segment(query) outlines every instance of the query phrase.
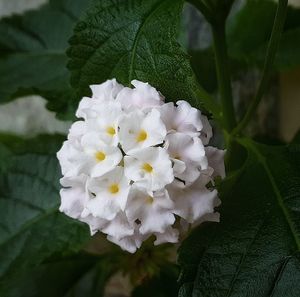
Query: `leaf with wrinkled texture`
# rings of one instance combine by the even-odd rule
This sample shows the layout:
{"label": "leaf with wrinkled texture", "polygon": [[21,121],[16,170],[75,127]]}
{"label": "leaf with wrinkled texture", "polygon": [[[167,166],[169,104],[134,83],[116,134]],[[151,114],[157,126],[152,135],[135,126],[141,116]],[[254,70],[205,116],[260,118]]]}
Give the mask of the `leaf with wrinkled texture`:
{"label": "leaf with wrinkled texture", "polygon": [[233,297],[255,296],[259,297],[268,296],[277,297],[284,296],[295,297],[299,295],[300,287],[300,180],[299,172],[300,164],[300,145],[280,146],[267,146],[245,139],[240,142],[248,149],[248,158],[239,176],[235,176],[233,180],[226,181],[234,185],[222,196],[221,222],[217,224],[204,225],[194,231],[181,246],[179,253],[179,261],[182,266],[180,297],[221,296]]}
{"label": "leaf with wrinkled texture", "polygon": [[[191,101],[194,105],[198,105],[202,98],[195,92],[198,88],[187,54],[182,51],[176,39],[183,5],[183,0],[151,0],[145,1],[139,0],[119,1],[105,0],[97,0],[88,12],[84,19],[77,24],[74,34],[70,41],[71,46],[68,51],[70,59],[68,66],[71,71],[71,82],[78,94],[78,97],[90,95],[89,85],[100,83],[108,79],[113,78],[126,85],[130,85],[131,80],[136,79],[149,83],[155,87],[169,100],[175,100],[183,99]],[[212,102],[206,102],[206,107],[211,110]]]}
{"label": "leaf with wrinkled texture", "polygon": [[37,266],[52,255],[66,255],[78,251],[86,241],[90,238],[88,228],[83,224],[71,219],[59,212],[58,208],[60,203],[59,192],[59,184],[60,170],[56,154],[65,137],[45,135],[32,139],[25,140],[15,137],[4,136],[0,136],[0,295],[3,296],[4,292],[1,293],[5,283],[11,278]]}

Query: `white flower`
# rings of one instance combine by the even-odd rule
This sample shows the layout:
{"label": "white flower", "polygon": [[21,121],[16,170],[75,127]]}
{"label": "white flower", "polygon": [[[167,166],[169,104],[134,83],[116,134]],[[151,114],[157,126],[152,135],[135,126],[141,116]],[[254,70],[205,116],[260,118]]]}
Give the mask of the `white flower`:
{"label": "white flower", "polygon": [[79,118],[87,119],[88,118],[93,118],[97,117],[97,113],[103,109],[104,104],[110,101],[114,101],[119,93],[124,87],[120,84],[118,84],[116,80],[112,79],[107,81],[102,84],[98,85],[91,85],[90,87],[92,91],[92,98],[85,97],[80,101],[79,106],[75,115]]}
{"label": "white flower", "polygon": [[117,101],[121,102],[122,106],[126,109],[130,109],[133,107],[137,107],[138,109],[143,108],[158,106],[163,104],[163,96],[157,92],[158,91],[147,83],[144,83],[137,80],[132,80],[131,84],[136,87],[133,89],[125,87],[118,95],[116,99]]}
{"label": "white flower", "polygon": [[159,147],[152,147],[137,151],[129,156],[125,156],[124,159],[125,174],[127,178],[135,182],[135,185],[145,189],[149,191],[156,191],[162,189],[166,185],[172,182],[174,178],[172,164],[167,153],[163,148]]}
{"label": "white flower", "polygon": [[156,236],[155,244],[178,242],[179,235],[190,227],[206,221],[219,221],[219,214],[213,210],[219,203],[216,190],[208,188],[207,184],[214,185],[213,178],[218,176],[225,177],[224,158],[224,151],[207,146],[212,136],[212,128],[206,116],[186,102],[181,100],[176,103],[164,103],[164,97],[154,88],[147,83],[132,80],[133,89],[121,86],[113,79],[102,84],[91,86],[92,98],[85,97],[81,100],[76,115],[82,119],[72,124],[67,139],[57,154],[63,175],[61,182],[63,188],[60,192],[61,198],[60,211],[73,218],[88,224],[92,235],[99,231],[107,235],[107,239],[117,244],[123,249],[133,253],[151,236]]}
{"label": "white flower", "polygon": [[119,141],[118,136],[118,132],[119,120],[123,113],[120,104],[113,102],[108,102],[101,110],[97,112],[97,117],[90,119],[85,122],[87,131],[93,131],[97,133],[97,137],[107,144],[117,146]]}
{"label": "white flower", "polygon": [[120,142],[124,151],[129,154],[137,150],[148,147],[157,145],[162,144],[165,138],[166,134],[166,129],[164,124],[160,118],[160,114],[157,110],[153,109],[149,113],[145,113],[139,110],[130,113],[126,115],[121,119],[119,124],[120,128],[119,134]]}
{"label": "white flower", "polygon": [[188,183],[194,182],[198,178],[200,174],[200,170],[206,169],[208,165],[207,158],[205,155],[205,149],[200,139],[195,137],[193,138],[188,135],[181,133],[172,133],[167,136],[166,140],[168,152],[174,164],[174,175],[180,179]]}
{"label": "white flower", "polygon": [[86,204],[86,209],[85,213],[89,213],[96,217],[108,220],[113,220],[120,211],[125,209],[129,191],[130,190],[129,181],[123,174],[123,168],[118,166],[113,170],[105,175],[98,178],[93,178],[88,180],[87,185],[87,190],[91,193],[91,197],[92,196]]}
{"label": "white flower", "polygon": [[140,230],[139,228],[141,234],[158,233],[163,233],[171,225],[175,222],[175,217],[171,211],[174,206],[172,201],[169,197],[168,193],[165,189],[161,191],[155,192],[150,194],[144,190],[138,188],[134,188],[131,192],[130,197],[128,201],[128,206],[126,210],[126,215],[130,221],[134,221],[138,220],[140,223]]}
{"label": "white flower", "polygon": [[177,106],[174,105],[174,103],[167,103],[160,107],[161,115],[162,119],[165,124],[167,128],[168,132],[181,132],[191,136],[198,136],[200,131],[202,130],[203,126],[201,119],[201,112],[197,109],[193,108],[188,102],[182,100],[176,102]]}
{"label": "white flower", "polygon": [[57,155],[61,163],[62,171],[64,175],[69,177],[74,176],[81,174],[89,174],[93,177],[100,176],[110,171],[118,165],[122,159],[122,154],[119,148],[114,146],[110,146],[98,139],[95,133],[88,133],[82,137],[80,142],[75,140],[71,141],[65,142],[63,146]]}
{"label": "white flower", "polygon": [[214,212],[214,207],[218,204],[217,191],[215,190],[208,190],[205,186],[210,180],[208,176],[202,175],[193,184],[188,186],[184,188],[180,188],[175,185],[171,185],[167,187],[170,196],[174,200],[175,206],[173,212],[177,215],[184,219],[189,223],[193,223],[193,222],[201,219],[204,215],[209,214]]}

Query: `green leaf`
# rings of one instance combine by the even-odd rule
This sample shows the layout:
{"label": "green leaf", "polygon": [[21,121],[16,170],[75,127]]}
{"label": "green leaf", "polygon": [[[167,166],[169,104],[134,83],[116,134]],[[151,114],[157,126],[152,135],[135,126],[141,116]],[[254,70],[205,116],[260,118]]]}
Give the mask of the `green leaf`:
{"label": "green leaf", "polygon": [[[265,55],[275,16],[277,4],[275,1],[269,0],[248,0],[239,12],[235,16],[231,18],[228,27],[228,43],[230,56],[252,65],[262,66],[264,61]],[[300,10],[289,6],[288,10],[286,20],[274,66],[277,70],[283,70],[300,65]]]}
{"label": "green leaf", "polygon": [[298,296],[300,288],[300,180],[299,172],[300,164],[300,145],[280,146],[270,146],[259,144],[247,139],[239,141],[248,149],[248,158],[241,172],[228,180],[224,185],[224,189],[229,182],[233,185],[222,194],[221,222],[202,226],[194,231],[182,245],[179,252],[179,261],[183,268],[181,279],[182,286],[179,293],[181,297],[223,296],[231,297],[255,296],[259,297],[268,296]]}
{"label": "green leaf", "polygon": [[204,89],[210,93],[212,93],[216,92],[217,88],[217,76],[215,66],[215,61],[214,54],[211,48],[207,48],[209,49],[199,50],[192,50],[188,52],[191,56],[191,64],[197,78],[199,82],[204,88]]}
{"label": "green leaf", "polygon": [[77,24],[74,34],[70,41],[71,46],[68,51],[70,59],[68,66],[72,73],[71,84],[76,90],[79,98],[90,94],[89,85],[99,83],[111,78],[115,78],[120,82],[126,85],[130,85],[131,80],[136,79],[148,82],[159,90],[169,100],[185,99],[198,106],[200,101],[205,103],[208,110],[215,112],[214,104],[198,86],[191,68],[188,55],[181,49],[176,39],[178,34],[179,25],[183,4],[183,0],[153,0],[143,1],[139,0],[121,1],[106,0],[102,1],[96,0],[84,19]]}
{"label": "green leaf", "polygon": [[42,95],[51,100],[55,99],[55,104],[49,105],[52,110],[58,112],[62,117],[66,118],[66,112],[74,113],[77,102],[68,93],[71,89],[69,85],[69,75],[66,65],[67,59],[65,52],[68,43],[67,42],[72,33],[73,27],[78,20],[81,14],[86,8],[89,2],[85,0],[50,0],[49,4],[44,5],[40,9],[27,12],[23,15],[17,15],[5,18],[0,20],[0,103],[5,103],[19,96],[31,94],[37,94]]}
{"label": "green leaf", "polygon": [[103,295],[106,282],[116,269],[116,264],[111,255],[107,254],[100,257],[91,256],[81,253],[65,258],[57,259],[53,261],[45,263],[28,272],[24,273],[4,284],[4,290],[2,287],[1,297],[41,297],[65,297],[99,297]]}
{"label": "green leaf", "polygon": [[45,135],[32,139],[24,140],[16,137],[0,136],[0,296],[4,284],[11,278],[37,266],[52,255],[66,255],[78,251],[89,238],[88,228],[83,224],[69,218],[57,210],[60,204],[59,191],[59,184],[60,170],[56,155],[65,137]]}

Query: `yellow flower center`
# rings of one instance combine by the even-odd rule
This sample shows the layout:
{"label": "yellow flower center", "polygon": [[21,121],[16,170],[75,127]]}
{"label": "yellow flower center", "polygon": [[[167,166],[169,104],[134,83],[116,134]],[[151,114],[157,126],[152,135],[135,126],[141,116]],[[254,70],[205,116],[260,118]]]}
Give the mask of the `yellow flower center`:
{"label": "yellow flower center", "polygon": [[146,140],[148,136],[146,131],[142,129],[138,134],[136,138],[137,142],[142,142]]}
{"label": "yellow flower center", "polygon": [[95,153],[95,157],[99,163],[100,162],[103,161],[106,157],[105,153],[101,152],[103,151],[99,151]]}
{"label": "yellow flower center", "polygon": [[115,194],[119,192],[119,188],[118,184],[114,183],[115,184],[111,184],[109,187],[109,191],[111,194]]}
{"label": "yellow flower center", "polygon": [[146,200],[147,205],[148,204],[152,204],[154,200],[153,197],[149,196],[148,196]]}
{"label": "yellow flower center", "polygon": [[142,169],[149,173],[151,173],[153,171],[153,167],[148,163],[144,163],[142,167]]}
{"label": "yellow flower center", "polygon": [[110,135],[110,136],[114,136],[116,133],[115,128],[112,126],[108,126],[106,129],[106,133]]}

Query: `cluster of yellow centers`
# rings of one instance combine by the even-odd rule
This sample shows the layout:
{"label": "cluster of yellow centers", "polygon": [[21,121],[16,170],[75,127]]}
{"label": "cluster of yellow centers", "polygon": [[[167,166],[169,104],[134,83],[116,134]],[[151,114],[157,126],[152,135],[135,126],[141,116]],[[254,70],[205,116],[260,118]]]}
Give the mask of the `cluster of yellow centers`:
{"label": "cluster of yellow centers", "polygon": [[[137,135],[136,140],[138,142],[142,142],[146,140],[148,136],[146,131],[142,129],[139,132]],[[119,185],[115,183],[113,183],[108,187],[108,191],[112,194],[115,194],[119,192]],[[95,153],[95,157],[98,162],[100,162],[106,159],[106,155],[104,152],[100,151],[99,151]],[[142,169],[148,173],[152,173],[153,169],[153,167],[148,163],[144,163],[142,167]],[[115,128],[112,126],[108,126],[106,129],[106,133],[113,137],[116,133]],[[153,197],[149,196],[147,200],[147,203],[153,203]]]}

